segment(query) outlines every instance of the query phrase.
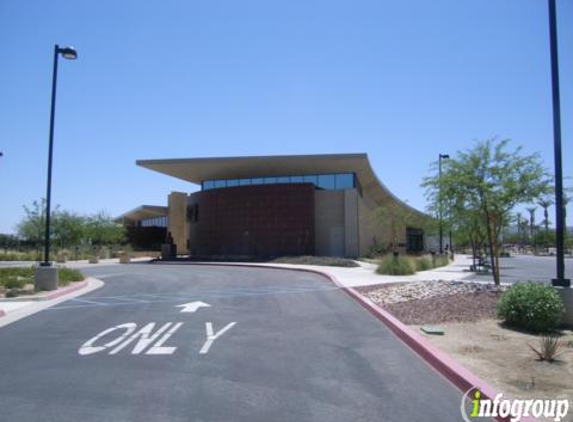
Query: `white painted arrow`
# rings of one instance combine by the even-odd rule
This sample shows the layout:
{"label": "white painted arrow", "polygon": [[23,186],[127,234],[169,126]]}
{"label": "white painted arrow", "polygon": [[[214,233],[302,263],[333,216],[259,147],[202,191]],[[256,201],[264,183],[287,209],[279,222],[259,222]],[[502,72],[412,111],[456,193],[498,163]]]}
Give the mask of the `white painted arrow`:
{"label": "white painted arrow", "polygon": [[211,305],[200,301],[196,301],[188,303],[184,304],[178,305],[175,307],[184,308],[179,312],[186,313],[192,313],[196,312],[199,308],[206,307],[210,307]]}

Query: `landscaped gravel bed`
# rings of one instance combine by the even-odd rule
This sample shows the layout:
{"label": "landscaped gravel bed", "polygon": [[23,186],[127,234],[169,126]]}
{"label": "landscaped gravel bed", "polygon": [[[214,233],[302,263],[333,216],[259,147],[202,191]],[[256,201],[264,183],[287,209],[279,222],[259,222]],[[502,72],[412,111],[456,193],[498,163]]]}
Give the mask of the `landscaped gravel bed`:
{"label": "landscaped gravel bed", "polygon": [[430,281],[426,282],[398,283],[365,287],[360,289],[361,293],[391,313],[406,324],[432,324],[446,322],[470,322],[488,318],[495,318],[497,301],[499,297],[509,287],[459,281]]}

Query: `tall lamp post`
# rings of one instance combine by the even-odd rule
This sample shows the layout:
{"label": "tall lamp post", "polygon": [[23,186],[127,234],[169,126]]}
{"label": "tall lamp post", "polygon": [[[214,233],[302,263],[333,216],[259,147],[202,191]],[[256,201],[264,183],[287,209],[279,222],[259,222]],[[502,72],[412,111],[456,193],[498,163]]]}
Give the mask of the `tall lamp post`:
{"label": "tall lamp post", "polygon": [[549,12],[550,45],[551,57],[552,96],[553,104],[554,149],[555,175],[555,198],[556,220],[556,273],[556,278],[551,280],[554,286],[571,287],[571,281],[565,278],[564,255],[564,237],[565,223],[563,209],[563,186],[562,163],[560,101],[559,75],[558,58],[556,11],[556,5],[555,0],[548,0]]}
{"label": "tall lamp post", "polygon": [[449,154],[439,154],[439,194],[438,204],[439,220],[439,253],[442,254],[443,252],[443,222],[442,199],[441,188],[442,166],[442,159],[449,159]]}
{"label": "tall lamp post", "polygon": [[[52,168],[53,154],[53,142],[56,98],[57,75],[58,65],[58,59],[60,55],[64,58],[70,60],[75,60],[77,57],[77,53],[74,47],[60,47],[56,44],[54,48],[53,73],[52,82],[51,105],[49,136],[49,148],[48,165],[47,182],[46,205],[45,245],[44,248],[44,261],[39,264],[43,267],[50,267],[51,263],[49,259],[50,251],[50,233],[51,189]],[[57,272],[43,272],[37,273],[36,280],[37,284],[47,289],[57,288]],[[53,286],[53,279],[55,273],[55,286]]]}

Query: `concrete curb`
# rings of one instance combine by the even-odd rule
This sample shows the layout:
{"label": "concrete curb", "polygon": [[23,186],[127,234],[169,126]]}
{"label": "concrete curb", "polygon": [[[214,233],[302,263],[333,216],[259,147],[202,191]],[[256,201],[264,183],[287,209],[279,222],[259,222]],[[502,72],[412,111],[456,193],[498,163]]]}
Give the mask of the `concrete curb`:
{"label": "concrete curb", "polygon": [[75,282],[74,284],[64,287],[58,289],[41,295],[28,297],[26,296],[21,296],[13,298],[4,298],[0,299],[0,304],[3,302],[37,302],[51,300],[56,298],[73,292],[86,287],[89,283],[88,278],[87,278],[80,282]]}
{"label": "concrete curb", "polygon": [[[498,394],[494,388],[448,356],[406,325],[371,301],[361,295],[358,291],[351,287],[345,287],[332,275],[318,270],[303,268],[290,268],[268,265],[224,263],[209,263],[187,262],[185,263],[173,263],[169,265],[194,265],[203,266],[207,265],[255,268],[262,268],[313,273],[326,278],[355,300],[379,320],[387,326],[394,335],[411,349],[424,361],[463,393],[467,393],[470,389],[479,388],[482,394],[482,398],[493,400]],[[541,422],[533,417],[522,417],[519,421],[528,422]],[[510,422],[510,417],[505,418],[497,417],[494,419],[500,422]]]}
{"label": "concrete curb", "polygon": [[73,285],[67,286],[52,292],[43,296],[41,300],[51,300],[76,291],[82,289],[88,285],[88,280],[87,278],[80,282]]}

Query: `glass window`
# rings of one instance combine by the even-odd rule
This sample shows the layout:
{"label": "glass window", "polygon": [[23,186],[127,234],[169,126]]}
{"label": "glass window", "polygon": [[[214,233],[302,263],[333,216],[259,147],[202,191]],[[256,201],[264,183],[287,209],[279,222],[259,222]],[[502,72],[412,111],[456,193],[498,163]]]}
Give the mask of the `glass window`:
{"label": "glass window", "polygon": [[239,186],[239,182],[238,179],[229,179],[231,180],[227,180],[227,187]]}
{"label": "glass window", "polygon": [[264,180],[264,184],[276,184],[276,177],[265,177]]}
{"label": "glass window", "polygon": [[291,179],[291,183],[303,183],[303,176],[291,176],[290,179]]}
{"label": "glass window", "polygon": [[330,190],[334,190],[335,188],[335,179],[334,175],[330,174],[332,175],[319,175],[318,178],[318,187],[324,189]]}
{"label": "glass window", "polygon": [[281,176],[283,177],[277,177],[277,183],[290,183],[290,177],[286,176]]}
{"label": "glass window", "polygon": [[213,189],[214,187],[214,182],[210,180],[203,182],[203,190]]}
{"label": "glass window", "polygon": [[252,178],[252,185],[258,185],[263,184],[263,178]]}
{"label": "glass window", "polygon": [[226,180],[215,180],[214,182],[214,186],[215,188],[219,188],[226,187]]}
{"label": "glass window", "polygon": [[335,177],[335,189],[349,189],[354,188],[354,179],[353,174],[336,174]]}
{"label": "glass window", "polygon": [[251,185],[251,179],[239,179],[238,181],[240,186]]}
{"label": "glass window", "polygon": [[315,175],[307,175],[303,177],[304,182],[308,183],[312,183],[315,185],[317,185],[317,176]]}

